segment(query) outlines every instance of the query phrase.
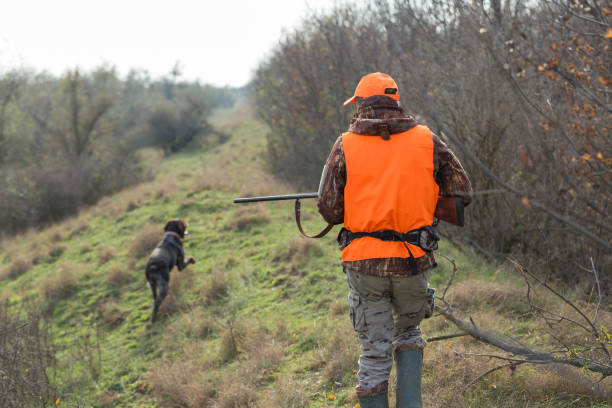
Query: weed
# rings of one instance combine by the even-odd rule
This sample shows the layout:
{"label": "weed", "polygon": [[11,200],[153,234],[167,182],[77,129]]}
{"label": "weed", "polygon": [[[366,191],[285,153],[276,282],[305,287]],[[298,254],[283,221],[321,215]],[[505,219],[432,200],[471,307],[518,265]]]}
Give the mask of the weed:
{"label": "weed", "polygon": [[[359,345],[352,329],[347,322],[337,327],[333,335],[325,341],[325,344],[319,345],[319,354],[325,365],[322,374],[325,379],[332,379],[332,381],[347,382],[355,381],[353,372],[357,367],[357,362],[360,354]],[[346,322],[347,318],[342,320]]]}
{"label": "weed", "polygon": [[72,228],[69,234],[69,238],[72,238],[77,235],[84,233],[89,227],[88,223],[84,220],[81,220],[81,221],[75,224]]}
{"label": "weed", "polygon": [[48,252],[48,256],[51,258],[58,258],[67,248],[67,247],[63,245],[55,244],[50,247]]}
{"label": "weed", "polygon": [[295,263],[299,262],[311,257],[315,257],[323,255],[323,252],[319,245],[315,240],[300,237],[291,241],[287,249],[287,253],[286,255],[287,259],[291,259]]}
{"label": "weed", "polygon": [[216,402],[216,406],[220,408],[238,408],[255,406],[257,399],[256,394],[258,389],[252,384],[245,382],[240,373],[232,373],[229,377],[225,379],[225,386],[218,388],[219,396]]}
{"label": "weed", "polygon": [[132,255],[137,258],[141,258],[149,255],[156,246],[160,240],[163,232],[161,227],[152,225],[147,225],[141,230],[131,243],[130,247]]}
{"label": "weed", "polygon": [[343,315],[347,315],[348,309],[348,305],[346,301],[342,300],[340,301],[334,301],[329,303],[329,310],[331,315],[334,316]]}
{"label": "weed", "polygon": [[110,260],[115,257],[116,251],[112,248],[99,248],[98,251],[98,261],[99,265],[102,265],[106,263]]}
{"label": "weed", "polygon": [[237,334],[235,329],[231,321],[229,326],[224,332],[220,340],[219,357],[220,362],[227,362],[233,360],[238,354]]}
{"label": "weed", "polygon": [[146,377],[147,381],[151,384],[155,397],[161,402],[162,406],[169,407],[201,408],[202,407],[210,406],[216,392],[213,381],[202,374],[209,372],[209,364],[201,362],[197,359],[186,361],[178,361],[176,362],[165,359],[153,365]]}
{"label": "weed", "polygon": [[99,312],[101,320],[107,325],[113,327],[118,325],[122,323],[125,319],[125,313],[115,301],[108,301],[103,303],[101,307]]}
{"label": "weed", "polygon": [[206,305],[211,305],[216,303],[230,292],[231,284],[227,271],[220,269],[215,269],[202,287],[201,292],[201,296]]}
{"label": "weed", "polygon": [[116,287],[120,287],[132,280],[132,275],[123,268],[119,266],[112,266],[108,272],[108,279],[111,284]]}
{"label": "weed", "polygon": [[24,258],[20,258],[13,261],[10,267],[0,271],[0,280],[7,279],[14,279],[27,272],[32,268],[32,261],[28,259]]}
{"label": "weed", "polygon": [[287,376],[284,376],[279,379],[269,391],[265,393],[258,405],[263,408],[301,408],[310,406],[310,397],[305,389],[304,384],[305,382],[298,379]]}
{"label": "weed", "polygon": [[247,231],[256,226],[269,223],[271,219],[265,207],[252,206],[242,208],[235,212],[231,221],[225,225],[224,230],[228,230]]}
{"label": "weed", "polygon": [[47,306],[51,309],[53,308],[54,304],[71,296],[75,291],[78,285],[71,265],[66,263],[61,266],[59,270],[55,275],[44,280],[41,287],[42,294],[47,303]]}

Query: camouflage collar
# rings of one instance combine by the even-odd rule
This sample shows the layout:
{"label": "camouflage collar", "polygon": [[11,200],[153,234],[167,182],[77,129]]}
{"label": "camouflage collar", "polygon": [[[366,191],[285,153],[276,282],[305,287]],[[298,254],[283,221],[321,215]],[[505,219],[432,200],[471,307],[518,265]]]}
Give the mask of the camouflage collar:
{"label": "camouflage collar", "polygon": [[358,111],[351,120],[348,131],[363,135],[381,136],[383,139],[388,140],[390,135],[407,131],[417,125],[416,120],[405,113],[403,108],[399,106],[396,101],[388,97],[380,95],[376,95],[368,98],[360,102]]}

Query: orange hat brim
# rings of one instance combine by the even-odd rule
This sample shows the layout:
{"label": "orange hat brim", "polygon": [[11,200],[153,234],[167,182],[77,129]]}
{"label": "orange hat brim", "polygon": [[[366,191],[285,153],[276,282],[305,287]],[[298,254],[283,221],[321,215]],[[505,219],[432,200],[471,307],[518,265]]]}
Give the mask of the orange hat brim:
{"label": "orange hat brim", "polygon": [[343,106],[346,106],[351,103],[355,103],[356,101],[357,96],[355,94],[354,96],[346,100],[343,104]]}

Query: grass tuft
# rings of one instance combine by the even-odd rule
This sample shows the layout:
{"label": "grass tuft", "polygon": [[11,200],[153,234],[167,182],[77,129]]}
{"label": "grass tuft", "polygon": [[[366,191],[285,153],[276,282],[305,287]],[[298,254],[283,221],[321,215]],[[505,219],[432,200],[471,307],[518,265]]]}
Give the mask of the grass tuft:
{"label": "grass tuft", "polygon": [[132,242],[130,246],[131,252],[135,258],[142,258],[149,255],[153,250],[161,239],[163,234],[162,228],[158,226],[148,225],[142,228],[136,237]]}
{"label": "grass tuft", "polygon": [[108,279],[111,284],[116,287],[120,287],[130,282],[132,278],[131,274],[121,267],[119,266],[113,266],[108,272]]}
{"label": "grass tuft", "polygon": [[151,384],[154,396],[158,398],[162,407],[174,407],[197,408],[211,406],[212,399],[215,394],[214,384],[208,379],[203,376],[203,373],[207,373],[210,368],[208,364],[193,360],[176,362],[164,359],[153,365],[146,377],[147,381]]}
{"label": "grass tuft", "polygon": [[228,271],[220,269],[215,269],[202,286],[201,293],[201,297],[204,301],[204,305],[211,305],[215,304],[227,295],[231,289],[231,282],[228,273]]}
{"label": "grass tuft", "polygon": [[60,268],[58,272],[53,276],[46,279],[42,282],[41,291],[47,305],[47,311],[51,311],[57,302],[67,299],[76,291],[78,284],[72,265],[65,263]]}
{"label": "grass tuft", "polygon": [[269,223],[271,219],[266,208],[258,206],[253,206],[249,207],[244,207],[235,212],[231,221],[225,225],[224,230],[247,231],[257,226]]}
{"label": "grass tuft", "polygon": [[14,260],[11,265],[7,268],[0,271],[0,280],[7,279],[14,279],[29,271],[33,267],[31,259],[21,258],[17,258],[19,259]]}
{"label": "grass tuft", "polygon": [[116,251],[112,248],[99,248],[98,251],[98,261],[99,265],[103,265],[115,257]]}

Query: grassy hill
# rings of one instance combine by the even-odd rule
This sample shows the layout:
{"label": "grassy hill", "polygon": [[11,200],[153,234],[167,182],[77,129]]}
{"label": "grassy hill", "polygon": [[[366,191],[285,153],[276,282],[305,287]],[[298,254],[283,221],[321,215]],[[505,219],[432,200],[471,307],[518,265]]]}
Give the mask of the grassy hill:
{"label": "grassy hill", "polygon": [[[265,128],[244,104],[233,109],[218,112],[212,122],[219,129],[232,135],[224,144],[211,143],[165,158],[152,151],[143,153],[156,177],[151,181],[107,198],[78,216],[43,230],[8,238],[0,243],[0,303],[16,313],[24,303],[35,304],[46,317],[56,351],[57,367],[49,373],[57,389],[60,407],[299,407],[356,406],[354,375],[359,353],[357,339],[350,327],[346,302],[347,286],[341,269],[333,232],[322,240],[301,239],[294,225],[292,202],[236,206],[231,198],[244,195],[284,193],[292,190],[265,171]],[[466,337],[431,343],[425,351],[424,401],[427,407],[609,407],[578,380],[562,379],[554,370],[523,366],[513,372],[500,370],[468,388],[467,384],[496,362],[465,355],[482,350],[483,346]],[[439,253],[457,262],[458,275],[451,294],[454,303],[481,325],[517,336],[529,344],[546,344],[549,338],[519,299],[525,291],[509,267],[490,265],[465,248],[455,248],[445,240]],[[190,225],[185,251],[197,259],[197,264],[171,275],[171,290],[156,324],[148,323],[153,301],[143,273],[149,252],[161,238],[165,219],[183,217]],[[426,338],[456,332],[441,316],[426,320],[422,326]],[[312,232],[324,224],[316,212],[313,203],[304,203],[305,227]],[[441,256],[431,286],[443,288],[452,266]]]}

